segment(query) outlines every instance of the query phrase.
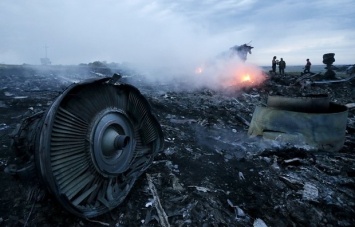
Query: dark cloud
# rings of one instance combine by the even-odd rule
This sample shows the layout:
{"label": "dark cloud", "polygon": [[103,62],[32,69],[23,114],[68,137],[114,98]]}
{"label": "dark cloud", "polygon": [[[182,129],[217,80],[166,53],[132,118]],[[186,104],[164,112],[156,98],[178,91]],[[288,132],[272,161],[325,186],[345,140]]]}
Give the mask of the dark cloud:
{"label": "dark cloud", "polygon": [[355,3],[351,0],[329,1],[291,1],[287,0],[275,1],[247,0],[238,1],[232,0],[217,0],[199,1],[183,0],[179,1],[165,0],[150,1],[138,0],[130,1],[126,0],[120,1],[109,0],[99,1],[88,0],[72,1],[46,1],[42,0],[24,1],[15,1],[5,0],[0,2],[0,63],[23,64],[21,63],[39,64],[39,58],[44,56],[44,46],[48,45],[48,54],[54,64],[77,64],[100,60],[118,62],[127,61],[148,67],[166,65],[174,66],[178,68],[190,67],[223,51],[234,45],[246,43],[250,41],[255,48],[248,62],[260,65],[269,65],[271,56],[282,55],[289,64],[303,64],[305,56],[315,60],[313,64],[321,64],[321,54],[336,51],[336,62],[345,64],[354,63],[355,57],[348,52],[355,49],[354,39],[355,33],[353,26],[355,22],[353,10]]}

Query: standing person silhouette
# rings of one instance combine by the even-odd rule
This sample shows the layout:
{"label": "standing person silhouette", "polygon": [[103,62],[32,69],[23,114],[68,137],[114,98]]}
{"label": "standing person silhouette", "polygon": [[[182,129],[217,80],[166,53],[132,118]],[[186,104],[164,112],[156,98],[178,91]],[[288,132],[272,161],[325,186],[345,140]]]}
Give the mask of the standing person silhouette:
{"label": "standing person silhouette", "polygon": [[304,73],[310,73],[311,63],[309,59],[306,59],[306,64],[304,68]]}
{"label": "standing person silhouette", "polygon": [[280,58],[280,60],[278,64],[279,66],[279,71],[280,75],[284,75],[285,74],[284,70],[286,67],[286,62],[282,59],[284,58]]}
{"label": "standing person silhouette", "polygon": [[278,57],[274,56],[272,60],[272,71],[275,76],[276,74],[276,68],[277,62],[276,58]]}

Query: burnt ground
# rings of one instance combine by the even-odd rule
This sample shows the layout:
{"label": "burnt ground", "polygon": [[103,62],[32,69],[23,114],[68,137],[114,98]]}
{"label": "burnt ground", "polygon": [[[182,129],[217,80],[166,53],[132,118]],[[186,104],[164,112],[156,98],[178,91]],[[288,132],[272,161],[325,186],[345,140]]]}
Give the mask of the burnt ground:
{"label": "burnt ground", "polygon": [[[230,88],[220,91],[203,88],[193,90],[180,88],[179,83],[169,84],[149,84],[141,77],[135,76],[124,79],[138,88],[149,101],[163,128],[165,139],[165,149],[157,157],[146,173],[152,178],[162,205],[171,226],[265,226],[338,226],[355,226],[355,220],[355,108],[349,109],[345,143],[339,152],[310,151],[303,148],[247,136],[248,124],[257,105],[265,105],[269,94],[279,94],[291,96],[299,96],[311,94],[328,94],[331,100],[340,104],[354,103],[355,94],[355,82],[301,87],[293,84],[298,77],[298,73],[292,73],[283,77],[277,76],[271,77],[258,87],[240,89]],[[45,110],[62,91],[73,82],[102,75],[91,70],[79,70],[75,67],[59,67],[35,68],[27,66],[1,66],[0,71],[0,200],[0,226],[160,226],[157,209],[151,205],[153,197],[147,181],[148,175],[141,176],[123,203],[111,212],[89,220],[77,217],[69,213],[34,179],[26,180],[6,174],[4,169],[16,159],[10,148],[10,134],[23,118],[41,110]]]}

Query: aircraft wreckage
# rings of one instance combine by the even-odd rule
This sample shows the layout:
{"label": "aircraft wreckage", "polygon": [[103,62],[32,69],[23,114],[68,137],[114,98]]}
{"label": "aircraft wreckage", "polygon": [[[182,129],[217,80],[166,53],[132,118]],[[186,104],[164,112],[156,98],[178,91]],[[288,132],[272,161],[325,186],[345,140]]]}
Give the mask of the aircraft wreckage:
{"label": "aircraft wreckage", "polygon": [[229,48],[228,51],[223,52],[217,57],[219,58],[223,58],[228,59],[233,58],[236,56],[240,59],[245,62],[247,59],[247,55],[252,53],[251,51],[254,47],[251,46],[250,43],[246,44],[246,43],[242,45],[235,45]]}
{"label": "aircraft wreckage", "polygon": [[[60,95],[56,99],[47,111],[37,113],[22,120],[12,134],[11,148],[18,158],[17,163],[11,164],[6,168],[6,172],[28,179],[38,177],[45,186],[68,211],[78,216],[89,218],[97,216],[113,209],[123,202],[137,179],[150,165],[157,154],[163,150],[164,138],[160,124],[152,113],[148,102],[134,86],[117,82],[121,77],[118,73],[113,76],[101,79],[90,79],[70,86]],[[232,58],[236,56],[245,61],[248,53],[250,54],[253,47],[247,44],[231,47],[224,57]]]}
{"label": "aircraft wreckage", "polygon": [[[210,224],[230,226],[240,225],[245,226],[258,226],[261,217],[271,226],[336,223],[352,220],[353,180],[354,169],[351,148],[353,144],[354,118],[352,112],[349,119],[347,107],[330,101],[335,95],[313,95],[317,87],[304,92],[297,86],[281,86],[275,77],[270,77],[263,86],[243,90],[243,94],[236,97],[222,97],[213,91],[205,90],[189,93],[178,93],[168,90],[162,98],[162,89],[155,84],[152,90],[152,98],[161,109],[160,121],[166,130],[165,159],[158,162],[167,164],[151,167],[159,169],[159,173],[147,175],[149,187],[153,187],[153,179],[159,191],[169,222],[175,225],[197,225]],[[134,188],[139,186],[137,180],[163,149],[164,138],[161,127],[151,110],[149,103],[136,87],[121,83],[117,75],[111,78],[91,79],[72,85],[59,95],[46,111],[25,118],[12,134],[12,151],[18,156],[16,165],[8,165],[8,172],[26,179],[40,178],[45,186],[66,210],[80,217],[89,218],[99,215],[118,207]],[[274,141],[281,139],[288,143],[302,141],[328,153],[311,153],[290,149],[280,152],[268,149],[260,155],[251,156],[247,155],[259,149],[260,140],[250,141],[243,137],[237,139],[239,129],[242,133],[247,125],[250,133]],[[144,225],[156,223],[154,210],[149,207],[150,200],[142,210],[139,205],[126,205],[124,213],[115,209],[115,219],[111,222],[138,225],[144,220]],[[336,153],[344,144],[345,127],[352,137],[345,140],[346,152]],[[36,214],[37,222],[43,224],[39,217],[48,215],[46,211]],[[244,162],[232,162],[237,151]],[[201,181],[193,177],[201,173],[205,175]],[[231,135],[233,144],[224,138],[226,134]],[[326,94],[322,88],[316,94]],[[76,225],[86,225],[80,219]],[[62,223],[73,223],[71,218]],[[346,127],[346,119],[352,124]],[[331,141],[334,134],[337,140]],[[205,139],[206,135],[206,144],[201,144]],[[339,216],[345,217],[343,221]]]}
{"label": "aircraft wreckage", "polygon": [[256,107],[249,127],[248,134],[253,135],[263,136],[263,138],[295,144],[305,144],[316,150],[320,150],[333,152],[337,152],[343,147],[345,139],[348,111],[346,106],[337,104],[329,101],[329,97],[325,94],[321,95],[312,95],[301,97],[269,96],[266,107],[260,106]]}
{"label": "aircraft wreckage", "polygon": [[53,103],[46,112],[40,112],[23,120],[13,134],[12,149],[20,159],[20,164],[9,166],[8,172],[28,178],[39,175],[43,183],[56,198],[69,212],[82,217],[94,217],[117,207],[125,198],[139,176],[149,167],[157,153],[163,150],[163,135],[161,127],[156,118],[151,112],[149,104],[137,88],[131,85],[117,83],[118,75],[113,77],[87,80],[73,85],[66,89]]}

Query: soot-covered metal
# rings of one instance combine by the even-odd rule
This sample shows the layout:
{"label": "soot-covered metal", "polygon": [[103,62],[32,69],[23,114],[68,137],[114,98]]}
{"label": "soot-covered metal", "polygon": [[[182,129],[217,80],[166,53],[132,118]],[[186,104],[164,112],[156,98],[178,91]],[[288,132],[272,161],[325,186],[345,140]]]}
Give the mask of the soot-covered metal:
{"label": "soot-covered metal", "polygon": [[99,215],[115,208],[123,201],[130,191],[138,177],[148,168],[157,154],[163,150],[164,139],[161,127],[156,118],[152,113],[148,102],[136,87],[131,85],[118,83],[115,79],[109,77],[98,79],[91,79],[70,86],[56,99],[46,112],[41,112],[29,117],[25,118],[12,135],[12,149],[20,160],[16,165],[10,165],[7,171],[13,174],[28,178],[36,175],[40,177],[43,183],[56,198],[69,212],[82,217],[93,217]]}
{"label": "soot-covered metal", "polygon": [[[46,110],[63,91],[74,82],[83,81],[90,77],[102,78],[103,74],[111,76],[113,72],[88,66],[6,66],[0,67],[0,170],[11,169],[32,182],[18,179],[0,172],[0,205],[0,225],[11,226],[187,226],[354,226],[355,218],[355,156],[353,147],[355,143],[355,83],[353,79],[347,82],[314,84],[304,87],[296,82],[300,80],[299,72],[287,72],[283,76],[270,74],[262,84],[239,88],[234,86],[221,90],[202,88],[190,89],[183,78],[169,82],[149,80],[148,76],[137,74],[134,70],[112,69],[122,75],[120,82],[132,84],[146,97],[164,132],[164,151],[157,154],[149,168],[137,179],[125,200],[114,209],[94,218],[83,218],[70,214],[57,202],[56,196],[52,195],[26,175],[35,166],[25,165],[32,162],[30,155],[23,154],[23,159],[16,158],[9,148],[10,134],[22,120],[38,122],[39,126]],[[288,104],[298,100],[289,97],[309,97],[309,95],[321,95],[307,101],[317,101],[323,109],[331,101],[348,108],[345,142],[339,151],[315,151],[302,144],[292,144],[257,136],[250,137],[247,133],[256,107],[280,105],[286,97]],[[102,157],[111,155],[109,147],[129,146],[132,138],[125,134],[117,143],[103,148]],[[31,127],[23,127],[23,151],[28,151],[31,144],[25,136],[30,137],[37,129],[34,123]],[[63,97],[68,101],[87,88],[90,84],[75,87]],[[337,78],[349,78],[345,71],[348,67],[342,67],[342,71],[337,70]],[[122,93],[134,91],[117,84],[115,89]],[[92,82],[100,86],[109,85],[113,80]],[[93,94],[89,97],[94,101],[95,89],[90,87]],[[113,129],[105,133],[114,137]],[[17,168],[10,163],[18,163]]]}
{"label": "soot-covered metal", "polygon": [[346,106],[337,104],[329,101],[329,97],[325,94],[323,95],[312,95],[301,97],[269,96],[266,107],[260,106],[256,107],[249,127],[248,134],[253,135],[261,135],[265,138],[287,142],[295,145],[306,144],[316,150],[338,151],[343,147],[345,139],[348,114],[348,110]]}

